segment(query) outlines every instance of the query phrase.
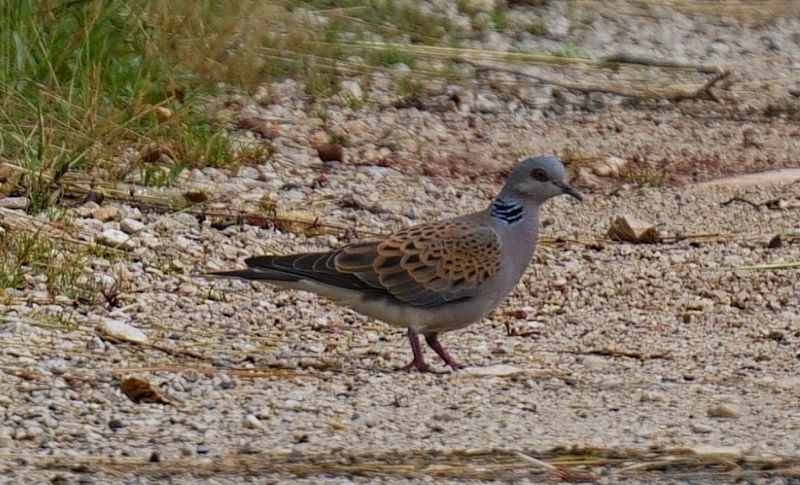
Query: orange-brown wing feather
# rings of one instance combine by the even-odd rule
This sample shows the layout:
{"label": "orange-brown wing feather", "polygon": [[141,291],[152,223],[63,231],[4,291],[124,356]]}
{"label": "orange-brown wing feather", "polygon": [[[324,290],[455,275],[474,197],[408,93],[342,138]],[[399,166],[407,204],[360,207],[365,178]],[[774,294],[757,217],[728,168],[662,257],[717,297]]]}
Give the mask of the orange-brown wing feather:
{"label": "orange-brown wing feather", "polygon": [[339,272],[353,274],[371,287],[384,290],[402,302],[413,305],[428,307],[474,296],[478,293],[480,285],[489,278],[496,274],[500,266],[500,244],[498,236],[492,228],[463,221],[450,221],[413,227],[396,233],[382,241],[355,244],[342,249],[333,262]]}

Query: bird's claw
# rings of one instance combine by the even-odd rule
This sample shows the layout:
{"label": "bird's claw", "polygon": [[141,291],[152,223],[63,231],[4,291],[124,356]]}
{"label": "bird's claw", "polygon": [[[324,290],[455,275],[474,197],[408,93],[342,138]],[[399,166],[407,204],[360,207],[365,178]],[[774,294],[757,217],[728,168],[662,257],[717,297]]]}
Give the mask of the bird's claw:
{"label": "bird's claw", "polygon": [[431,368],[427,363],[423,362],[417,362],[416,360],[412,360],[410,363],[402,367],[401,370],[410,372],[415,370],[423,373],[433,372]]}

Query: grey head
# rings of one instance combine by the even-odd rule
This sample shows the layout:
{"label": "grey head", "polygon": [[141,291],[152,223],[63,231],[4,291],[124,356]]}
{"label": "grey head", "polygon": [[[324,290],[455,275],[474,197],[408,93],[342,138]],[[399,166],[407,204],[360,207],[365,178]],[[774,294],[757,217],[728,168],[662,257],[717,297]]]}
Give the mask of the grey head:
{"label": "grey head", "polygon": [[566,194],[582,201],[582,196],[565,181],[565,168],[559,160],[552,156],[536,156],[521,161],[512,169],[498,198],[508,200],[529,201],[540,204],[557,195]]}

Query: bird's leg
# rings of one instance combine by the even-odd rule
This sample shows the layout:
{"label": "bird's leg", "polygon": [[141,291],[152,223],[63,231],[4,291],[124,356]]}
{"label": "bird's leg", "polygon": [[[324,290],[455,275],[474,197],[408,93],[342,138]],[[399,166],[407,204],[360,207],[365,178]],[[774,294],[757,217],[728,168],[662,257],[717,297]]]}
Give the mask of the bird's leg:
{"label": "bird's leg", "polygon": [[439,356],[444,362],[454,370],[462,369],[467,366],[456,361],[447,353],[438,340],[438,333],[429,333],[425,335],[425,339],[428,344]]}
{"label": "bird's leg", "polygon": [[410,328],[409,328],[407,333],[413,354],[413,358],[412,362],[402,368],[404,370],[413,370],[415,369],[421,372],[428,372],[432,369],[425,363],[422,349],[417,332]]}

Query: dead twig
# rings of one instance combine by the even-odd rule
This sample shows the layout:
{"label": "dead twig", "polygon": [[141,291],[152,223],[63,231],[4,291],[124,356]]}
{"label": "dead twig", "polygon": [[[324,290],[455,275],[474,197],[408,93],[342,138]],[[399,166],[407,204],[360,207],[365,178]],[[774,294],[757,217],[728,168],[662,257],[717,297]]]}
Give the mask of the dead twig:
{"label": "dead twig", "polygon": [[627,64],[640,65],[654,67],[684,69],[689,69],[708,74],[719,74],[721,70],[720,66],[687,63],[665,59],[650,58],[626,53],[618,53],[607,57],[602,60],[604,64]]}
{"label": "dead twig", "polygon": [[622,88],[615,85],[569,83],[511,68],[478,63],[467,59],[458,58],[453,61],[474,67],[476,73],[489,72],[499,72],[535,80],[539,83],[558,87],[565,90],[582,94],[600,93],[616,95],[636,99],[664,99],[677,102],[682,100],[707,98],[717,102],[721,101],[710,91],[716,84],[729,76],[731,72],[722,68],[717,69],[714,76],[697,89],[689,90],[682,88],[663,86],[647,86],[643,88]]}
{"label": "dead twig", "polygon": [[117,336],[114,336],[102,331],[100,331],[103,338],[114,343],[125,343],[158,350],[173,356],[187,356],[199,360],[210,361],[211,359],[198,352],[187,349],[175,348],[155,343],[143,342],[130,339],[121,338]]}
{"label": "dead twig", "polygon": [[731,75],[731,71],[723,69],[721,69],[718,73],[701,86],[698,90],[693,93],[685,95],[677,95],[670,99],[677,101],[688,99],[696,99],[707,98],[712,100],[717,103],[720,103],[720,99],[710,90],[717,84]]}
{"label": "dead twig", "polygon": [[188,370],[192,370],[200,374],[208,376],[212,376],[222,371],[232,376],[242,379],[281,378],[312,377],[311,374],[296,371],[289,369],[256,369],[228,368],[222,369],[210,366],[186,365],[177,364],[175,365],[161,365],[141,367],[115,368],[108,370],[113,374],[136,374],[150,372],[168,372],[179,373]]}
{"label": "dead twig", "polygon": [[756,209],[759,209],[761,205],[753,202],[742,197],[735,196],[726,201],[720,203],[720,206],[726,206],[730,205],[735,202],[745,203]]}
{"label": "dead twig", "polygon": [[622,357],[636,359],[643,361],[647,360],[662,359],[671,359],[670,352],[666,351],[665,352],[649,353],[633,351],[605,348],[593,349],[585,351],[576,351],[562,350],[558,352],[576,355],[594,355],[612,357]]}
{"label": "dead twig", "polygon": [[546,470],[551,474],[564,481],[571,482],[592,482],[596,481],[598,477],[592,473],[561,466],[557,466],[537,459],[521,452],[515,452],[516,456],[526,462]]}

